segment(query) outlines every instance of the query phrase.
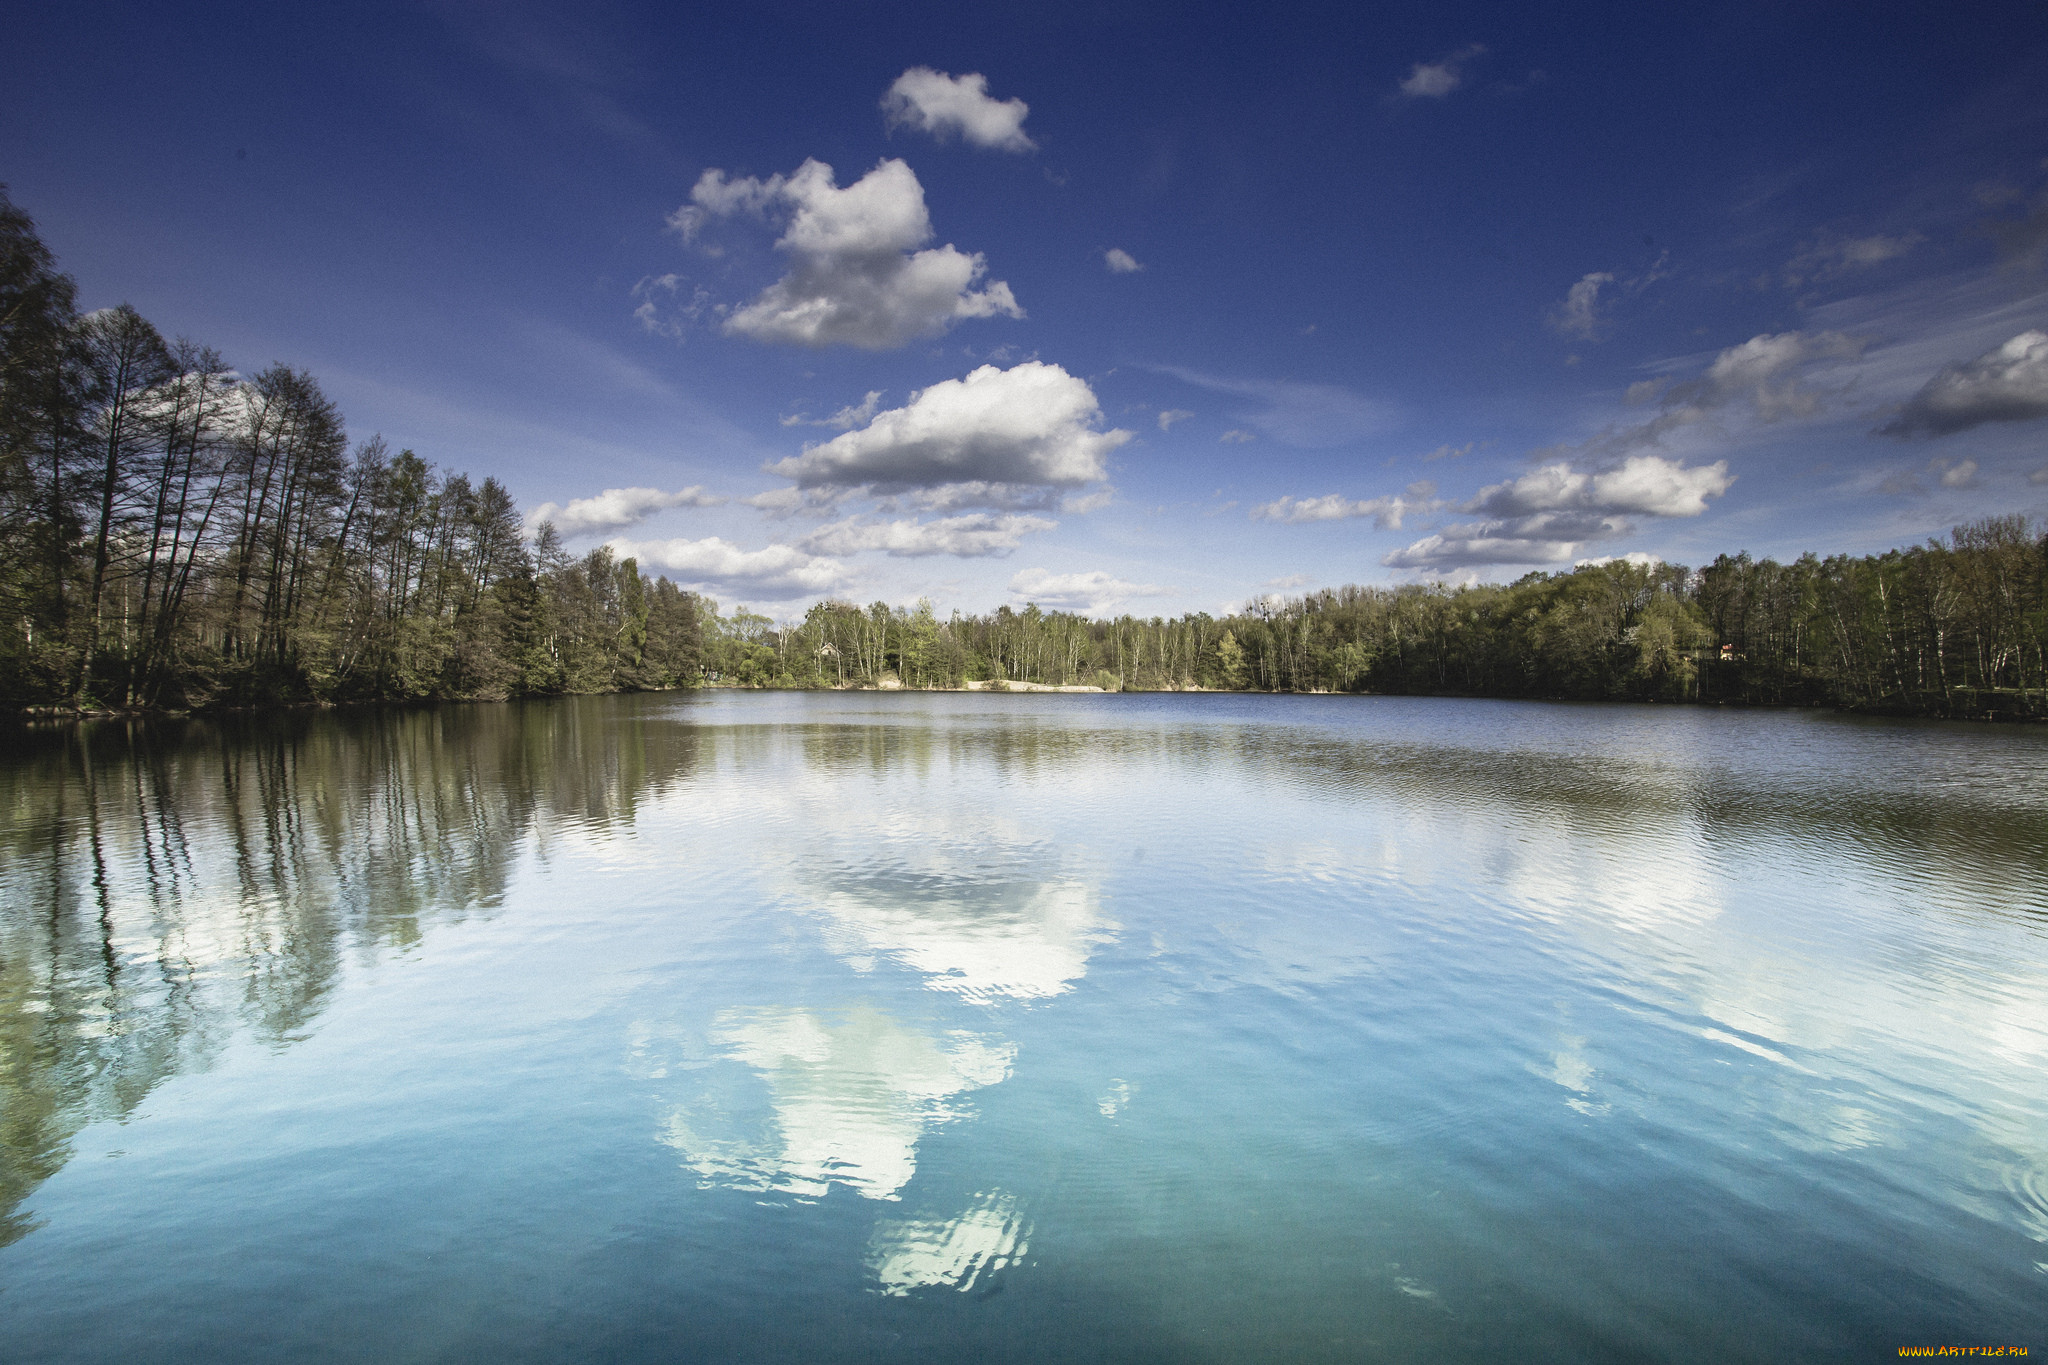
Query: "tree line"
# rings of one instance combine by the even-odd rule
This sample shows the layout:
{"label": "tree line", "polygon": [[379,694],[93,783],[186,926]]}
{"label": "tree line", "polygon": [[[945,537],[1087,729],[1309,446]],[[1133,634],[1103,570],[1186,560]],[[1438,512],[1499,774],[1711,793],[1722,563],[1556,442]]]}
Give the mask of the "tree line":
{"label": "tree line", "polygon": [[2019,515],[1982,520],[1925,545],[1866,556],[1803,557],[1791,563],[1724,554],[1702,569],[1618,561],[1526,576],[1510,584],[1349,586],[1293,597],[1256,599],[1234,615],[1098,619],[1031,606],[940,620],[926,601],[912,608],[821,601],[801,621],[779,625],[757,614],[707,615],[706,665],[718,679],[744,685],[957,687],[978,679],[1127,690],[1191,689],[1462,695],[1566,699],[1826,705],[1881,713],[1965,717],[2048,718],[2048,534]]}
{"label": "tree line", "polygon": [[0,193],[0,614],[0,698],[15,705],[157,708],[362,699],[484,698],[688,685],[702,674],[696,598],[601,549],[574,559],[547,526],[529,544],[512,498],[497,481],[438,471],[410,450],[391,451],[381,437],[349,445],[342,416],[311,374],[279,364],[245,378],[209,347],[162,334],[127,304],[84,314],[29,218]]}
{"label": "tree line", "polygon": [[1231,615],[1100,619],[1036,606],[941,618],[932,607],[819,601],[798,621],[732,611],[599,549],[573,557],[545,522],[528,535],[511,497],[494,478],[475,483],[375,438],[349,445],[342,416],[311,374],[280,364],[245,377],[207,346],[164,336],[128,305],[83,314],[30,219],[0,193],[0,653],[0,701],[14,707],[181,709],[307,701],[474,699],[714,685],[790,687],[1007,685],[1431,694],[1824,705],[1899,714],[2048,717],[2048,533],[2018,515],[1985,519],[1927,544],[1875,555],[1775,560],[1723,555],[1702,569],[1614,561],[1497,584],[1335,588],[1292,598],[1260,597]]}

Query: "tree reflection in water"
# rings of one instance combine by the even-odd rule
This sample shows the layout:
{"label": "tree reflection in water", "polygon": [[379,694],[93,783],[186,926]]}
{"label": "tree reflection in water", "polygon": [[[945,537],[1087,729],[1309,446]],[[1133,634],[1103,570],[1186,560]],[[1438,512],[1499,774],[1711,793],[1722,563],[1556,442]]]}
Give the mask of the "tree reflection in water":
{"label": "tree reflection in water", "polygon": [[25,732],[0,771],[0,1246],[15,1241],[35,1225],[22,1203],[70,1158],[73,1138],[87,1123],[127,1117],[166,1077],[206,1067],[237,1031],[279,1048],[307,1035],[352,958],[406,950],[430,925],[490,911],[500,900],[523,851],[544,857],[551,830],[629,822],[639,804],[692,771],[699,732],[662,711],[664,698],[606,700],[160,722],[99,722]]}

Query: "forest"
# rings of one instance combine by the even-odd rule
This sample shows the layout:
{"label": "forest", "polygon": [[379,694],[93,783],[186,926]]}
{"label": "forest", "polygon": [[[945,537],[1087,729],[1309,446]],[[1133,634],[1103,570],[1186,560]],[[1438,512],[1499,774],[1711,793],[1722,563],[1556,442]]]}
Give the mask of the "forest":
{"label": "forest", "polygon": [[79,313],[74,284],[0,187],[0,707],[15,711],[183,710],[292,704],[484,699],[702,686],[943,688],[1016,683],[1126,690],[1214,689],[1804,705],[1956,718],[2048,718],[2048,530],[2019,515],[1987,518],[1927,543],[1877,554],[1777,561],[1725,554],[1702,568],[1614,561],[1485,585],[1346,586],[1291,598],[1259,597],[1231,615],[1101,619],[1029,605],[980,614],[824,600],[790,621],[719,605],[600,547],[576,557],[546,522],[529,530],[501,484],[443,470],[378,436],[350,445],[343,417],[312,375],[281,363],[247,375],[207,346],[165,336],[128,305]]}

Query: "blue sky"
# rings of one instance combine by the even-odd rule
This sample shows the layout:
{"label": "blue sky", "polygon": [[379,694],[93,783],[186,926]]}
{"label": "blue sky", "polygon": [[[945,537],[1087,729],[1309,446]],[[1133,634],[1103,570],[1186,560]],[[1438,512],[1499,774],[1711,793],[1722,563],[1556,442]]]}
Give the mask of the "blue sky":
{"label": "blue sky", "polygon": [[824,594],[985,610],[1006,601],[1147,614],[1228,608],[1255,594],[1353,582],[1496,579],[1632,552],[1698,565],[1718,553],[1863,552],[1916,541],[1990,512],[2048,513],[2048,12],[2039,5],[1393,6],[1166,7],[1094,3],[1066,6],[48,6],[16,17],[0,65],[0,174],[95,307],[129,300],[166,331],[214,344],[247,372],[279,360],[314,371],[351,423],[447,468],[496,476],[585,547],[609,541],[683,583],[781,616]]}

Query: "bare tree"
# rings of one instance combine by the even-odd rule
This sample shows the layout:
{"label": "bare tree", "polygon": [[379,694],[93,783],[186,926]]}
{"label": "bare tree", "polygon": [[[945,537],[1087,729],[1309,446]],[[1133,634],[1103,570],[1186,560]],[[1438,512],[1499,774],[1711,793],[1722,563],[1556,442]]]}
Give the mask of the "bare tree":
{"label": "bare tree", "polygon": [[72,692],[82,700],[103,641],[102,612],[109,563],[116,531],[135,511],[132,500],[144,462],[161,448],[166,424],[162,389],[177,375],[171,354],[155,327],[126,303],[89,314],[79,325],[79,343],[88,376],[89,423],[96,459],[82,493],[91,515],[92,550],[85,616],[85,640],[79,652]]}

